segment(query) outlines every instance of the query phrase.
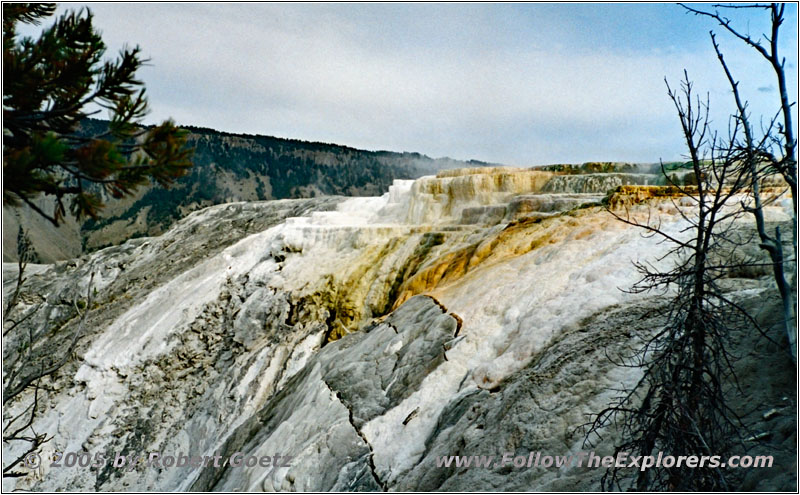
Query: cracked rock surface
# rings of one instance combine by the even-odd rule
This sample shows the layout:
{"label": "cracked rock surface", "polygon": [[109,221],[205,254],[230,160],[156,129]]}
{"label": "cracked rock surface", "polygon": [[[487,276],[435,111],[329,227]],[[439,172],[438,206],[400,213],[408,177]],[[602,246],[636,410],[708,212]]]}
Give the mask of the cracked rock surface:
{"label": "cracked rock surface", "polygon": [[[132,455],[210,456],[271,459],[268,465],[167,467],[136,464],[128,468],[57,469],[44,466],[3,481],[3,490],[166,491],[382,491],[597,490],[602,470],[436,467],[440,456],[566,454],[585,450],[579,427],[613,398],[614,390],[636,382],[639,371],[614,364],[660,325],[654,313],[666,300],[619,291],[639,280],[630,260],[669,264],[668,247],[617,221],[596,204],[599,192],[622,179],[649,183],[652,178],[586,175],[575,180],[531,170],[485,169],[456,171],[415,181],[397,181],[385,196],[374,198],[320,198],[220,205],[190,214],[161,237],[137,239],[56,265],[32,265],[11,317],[22,322],[4,336],[3,381],[25,379],[41,364],[63,357],[87,307],[85,330],[66,365],[41,383],[35,428],[53,438],[40,449],[43,459],[55,451]],[[792,488],[796,480],[796,373],[783,336],[770,329],[775,345],[745,332],[733,335],[746,394],[735,404],[754,426],[754,452],[775,453],[780,465],[767,475],[750,473],[741,483],[745,489],[772,490]],[[778,299],[766,270],[742,271],[726,281],[726,292],[771,329]],[[673,203],[655,205],[668,232],[679,235],[687,228]],[[4,419],[20,414],[33,402],[32,390],[5,404]],[[15,265],[4,264],[4,306],[13,288]],[[608,453],[617,435],[611,429],[593,450]],[[785,221],[786,204],[768,209],[770,223]],[[3,444],[3,457],[20,455],[22,445]],[[649,211],[632,205],[631,213],[645,218]]]}
{"label": "cracked rock surface", "polygon": [[268,455],[294,453],[293,467],[252,472],[231,467],[220,470],[208,467],[193,486],[192,490],[252,491],[269,490],[326,491],[371,491],[387,489],[374,469],[372,445],[360,430],[365,422],[393,407],[417,388],[422,380],[441,360],[443,342],[453,339],[457,320],[444,312],[430,297],[416,296],[395,311],[383,322],[363,332],[347,336],[324,347],[308,361],[303,372],[290,379],[285,388],[249,421],[240,427],[225,446],[223,457],[239,452],[258,457]]}

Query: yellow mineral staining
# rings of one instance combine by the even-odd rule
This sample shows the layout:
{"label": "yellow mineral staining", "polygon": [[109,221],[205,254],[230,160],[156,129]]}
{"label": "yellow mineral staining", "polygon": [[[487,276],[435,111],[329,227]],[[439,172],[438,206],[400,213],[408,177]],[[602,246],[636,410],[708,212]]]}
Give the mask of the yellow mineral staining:
{"label": "yellow mineral staining", "polygon": [[287,321],[290,325],[304,320],[317,321],[325,321],[328,327],[326,342],[337,340],[348,333],[348,327],[357,317],[360,307],[347,297],[346,287],[340,285],[330,276],[324,278],[320,288],[314,292],[303,297],[297,305],[298,309],[297,321]]}
{"label": "yellow mineral staining", "polygon": [[538,192],[554,174],[550,172],[520,169],[504,170],[496,173],[473,173],[453,176],[437,177],[428,177],[416,180],[412,188],[412,194],[421,194],[444,195],[451,199],[469,200],[478,199],[494,193],[509,193],[518,194]]}
{"label": "yellow mineral staining", "polygon": [[[672,186],[645,186],[627,185],[620,186],[609,192],[604,201],[610,209],[615,210],[643,203],[647,203],[653,200],[658,201],[670,198],[679,198],[688,196],[696,196],[698,192],[698,187],[689,185],[680,187]],[[777,187],[773,184],[781,184],[782,178],[778,176],[770,176],[764,182],[769,186],[761,188],[762,199],[779,196],[787,191],[785,187]],[[742,193],[750,192],[743,188]]]}
{"label": "yellow mineral staining", "polygon": [[[317,321],[326,321],[328,328],[326,342],[334,341],[355,330],[365,323],[390,312],[398,288],[405,278],[415,273],[418,266],[430,257],[437,246],[445,242],[449,233],[437,232],[426,232],[430,227],[414,227],[403,232],[389,229],[385,238],[362,246],[326,270],[313,285],[308,286],[300,291],[303,311]],[[454,235],[464,235],[459,231],[454,231]]]}
{"label": "yellow mineral staining", "polygon": [[683,191],[689,194],[696,194],[697,190],[696,186],[686,186],[681,188],[674,186],[619,186],[608,194],[604,200],[608,207],[613,210],[631,206],[638,204],[647,202],[654,199],[678,198],[686,195]]}
{"label": "yellow mineral staining", "polygon": [[411,192],[411,202],[408,221],[414,223],[436,223],[460,217],[462,208],[473,206],[496,204],[506,201],[514,195],[539,192],[554,174],[550,172],[536,170],[499,167],[497,168],[452,170],[440,173],[441,176],[421,178],[414,182]]}
{"label": "yellow mineral staining", "polygon": [[478,268],[492,265],[526,253],[541,246],[557,243],[568,239],[589,237],[592,233],[609,228],[609,223],[618,222],[597,206],[573,211],[549,218],[526,218],[510,223],[505,229],[471,245],[442,254],[421,267],[419,271],[403,283],[394,304],[395,309],[414,295],[427,293],[446,286],[458,280],[469,272]]}
{"label": "yellow mineral staining", "polygon": [[388,305],[389,283],[381,274],[383,264],[398,247],[399,238],[390,238],[385,244],[371,245],[363,249],[357,262],[343,264],[347,269],[329,275],[325,280],[324,286],[318,289],[308,301],[328,312],[327,322],[329,329],[326,339],[327,342],[334,341],[357,329],[362,322],[372,317],[376,309]]}
{"label": "yellow mineral staining", "polygon": [[470,175],[486,175],[503,174],[525,172],[531,170],[529,169],[514,167],[485,167],[481,168],[460,168],[443,170],[437,173],[436,177],[441,178],[456,177]]}
{"label": "yellow mineral staining", "polygon": [[436,259],[432,265],[419,271],[402,284],[398,295],[395,301],[392,309],[395,309],[401,305],[407,300],[415,295],[424,293],[436,287],[441,283],[450,280],[460,278],[466,272],[468,265],[468,257],[469,249],[449,253]]}
{"label": "yellow mineral staining", "polygon": [[[325,320],[328,326],[326,341],[333,341],[390,312],[415,295],[424,294],[432,297],[442,293],[466,276],[543,247],[571,240],[586,239],[601,231],[626,228],[604,208],[614,210],[627,209],[632,218],[646,223],[654,207],[660,213],[673,214],[676,206],[691,206],[691,200],[684,195],[697,193],[697,186],[645,186],[625,185],[616,187],[606,195],[602,207],[598,202],[601,196],[566,194],[540,194],[548,180],[563,171],[546,171],[503,167],[444,171],[435,177],[425,177],[414,182],[407,200],[407,218],[403,221],[403,213],[386,225],[359,226],[345,242],[335,236],[325,239],[340,257],[334,264],[319,268],[320,280],[301,290],[303,313],[316,312],[316,321]],[[469,208],[492,208],[511,208],[504,220],[514,219],[502,227],[462,224],[461,212]],[[600,163],[586,166],[589,171],[606,170],[620,165]],[[779,193],[781,189],[768,187],[763,189],[765,197]]]}

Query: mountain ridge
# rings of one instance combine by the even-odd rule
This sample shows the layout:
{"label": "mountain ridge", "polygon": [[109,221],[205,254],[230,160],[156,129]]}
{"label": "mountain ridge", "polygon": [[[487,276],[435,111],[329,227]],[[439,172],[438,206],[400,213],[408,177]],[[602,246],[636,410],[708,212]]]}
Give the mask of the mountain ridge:
{"label": "mountain ridge", "polygon": [[[158,235],[191,212],[212,205],[240,201],[307,198],[327,195],[358,196],[375,196],[386,192],[395,179],[413,179],[449,168],[495,165],[477,160],[462,161],[446,157],[432,158],[419,152],[376,150],[364,150],[345,145],[272,136],[221,131],[205,127],[187,125],[181,127],[189,132],[188,141],[195,149],[192,169],[169,189],[149,185],[141,187],[134,195],[118,200],[101,193],[106,206],[99,219],[67,220],[58,229],[38,218],[28,207],[14,209],[4,206],[3,225],[3,261],[17,261],[17,238],[21,228],[27,232],[35,251],[34,261],[52,262],[71,258],[136,237]],[[85,119],[77,132],[87,135],[101,135],[107,128],[108,121],[96,119]],[[36,204],[47,211],[54,206],[48,197],[40,197]],[[60,240],[55,244],[49,241],[55,238]]]}

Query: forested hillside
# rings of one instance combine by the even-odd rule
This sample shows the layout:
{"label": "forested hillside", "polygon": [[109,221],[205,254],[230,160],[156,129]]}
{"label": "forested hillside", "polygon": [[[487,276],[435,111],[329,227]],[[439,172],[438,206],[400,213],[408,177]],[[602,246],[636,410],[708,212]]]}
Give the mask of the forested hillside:
{"label": "forested hillside", "polygon": [[[360,150],[344,146],[264,136],[226,133],[210,129],[184,126],[190,133],[188,141],[194,148],[194,167],[171,188],[149,187],[141,188],[135,196],[121,200],[106,198],[107,207],[99,220],[89,219],[79,224],[70,222],[58,229],[38,220],[29,211],[4,208],[4,261],[15,260],[17,236],[20,224],[28,231],[37,252],[37,261],[46,262],[73,257],[83,252],[117,244],[129,238],[159,234],[188,213],[207,206],[229,202],[314,197],[322,195],[373,196],[386,192],[394,179],[412,179],[447,168],[486,165],[472,160],[465,162],[446,158],[434,159],[418,153]],[[88,119],[81,124],[81,131],[89,135],[100,135],[107,127],[107,121]],[[65,241],[55,245],[45,242],[55,236]],[[43,197],[41,207],[52,208]]]}

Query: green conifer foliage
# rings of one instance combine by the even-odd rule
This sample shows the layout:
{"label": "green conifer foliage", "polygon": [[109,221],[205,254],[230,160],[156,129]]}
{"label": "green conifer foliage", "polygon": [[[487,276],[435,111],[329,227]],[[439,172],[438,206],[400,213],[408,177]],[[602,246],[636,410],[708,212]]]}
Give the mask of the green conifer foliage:
{"label": "green conifer foliage", "polygon": [[[88,9],[65,13],[36,38],[18,36],[16,30],[19,23],[37,24],[54,13],[55,4],[15,4],[3,3],[3,203],[14,206],[25,203],[56,225],[65,217],[67,201],[72,215],[79,219],[85,216],[96,218],[103,206],[101,190],[115,198],[125,197],[151,181],[166,187],[191,168],[191,150],[186,145],[186,133],[169,120],[152,127],[143,127],[139,124],[149,109],[143,83],[136,78],[136,72],[146,61],[141,58],[139,47],[123,49],[116,60],[102,60],[107,47],[92,24],[92,14]],[[96,135],[79,132],[80,121],[102,109],[110,111],[110,125],[107,131]],[[38,207],[32,200],[42,194],[55,196],[55,208],[51,215]]]}

